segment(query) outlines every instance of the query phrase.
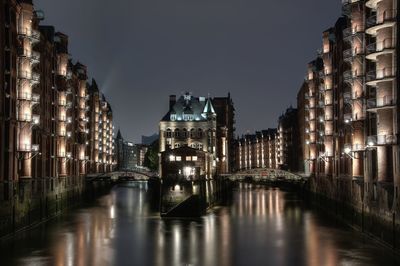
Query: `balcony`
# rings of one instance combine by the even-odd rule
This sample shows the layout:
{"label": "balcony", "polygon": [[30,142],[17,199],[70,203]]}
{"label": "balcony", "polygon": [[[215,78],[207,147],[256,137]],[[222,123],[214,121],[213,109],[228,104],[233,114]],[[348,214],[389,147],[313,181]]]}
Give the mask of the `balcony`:
{"label": "balcony", "polygon": [[326,69],[322,69],[324,70],[320,70],[319,73],[318,72],[320,78],[325,78],[326,76],[330,76],[331,74],[331,72]]}
{"label": "balcony", "polygon": [[31,99],[32,103],[35,104],[39,104],[40,102],[40,94],[34,93],[33,92]]}
{"label": "balcony", "polygon": [[376,146],[380,146],[393,145],[397,143],[397,141],[396,136],[392,135],[376,135],[374,136],[368,136],[367,142],[368,146],[372,146],[370,147]]}
{"label": "balcony", "polygon": [[360,1],[361,0],[342,0],[342,10],[343,14],[347,16],[351,15],[351,5],[354,3],[356,3]]}
{"label": "balcony", "polygon": [[380,42],[374,43],[369,44],[367,47],[367,54],[366,58],[373,61],[376,61],[378,56],[393,53],[395,52],[395,40],[390,38],[389,38]]}
{"label": "balcony", "polygon": [[319,157],[322,158],[328,158],[333,157],[333,152],[331,151],[320,151],[319,153]]}
{"label": "balcony", "polygon": [[352,99],[352,95],[351,92],[344,92],[343,95],[343,99],[345,104],[351,104]]}
{"label": "balcony", "polygon": [[329,115],[325,115],[325,121],[333,121],[333,116],[331,115],[327,116]]}
{"label": "balcony", "polygon": [[367,27],[366,33],[371,35],[376,36],[378,31],[385,28],[389,27],[393,27],[396,24],[397,10],[386,10],[380,14],[376,15],[373,15],[368,18],[367,19],[366,23]]}
{"label": "balcony", "polygon": [[375,9],[377,8],[377,4],[383,0],[368,0],[366,3],[366,5],[368,8]]}
{"label": "balcony", "polygon": [[37,125],[41,124],[40,123],[40,115],[32,115],[32,121],[31,119],[32,125],[32,126]]}
{"label": "balcony", "polygon": [[26,92],[21,92],[23,93],[18,93],[17,95],[17,99],[20,101],[30,101],[32,100],[32,96],[31,94]]}
{"label": "balcony", "polygon": [[353,54],[353,50],[351,47],[350,49],[344,50],[343,53],[343,59],[347,61],[352,60],[354,53]]}
{"label": "balcony", "polygon": [[350,27],[343,30],[343,39],[348,42],[351,42],[354,36],[356,36],[363,33],[364,29],[361,27]]}
{"label": "balcony", "polygon": [[28,113],[19,113],[17,117],[17,118],[19,122],[23,122],[28,123],[32,121],[32,114]]}
{"label": "balcony", "polygon": [[367,102],[367,110],[371,112],[375,112],[379,109],[395,108],[396,104],[395,101],[392,96],[383,96],[385,97],[381,97],[374,99],[369,99]]}
{"label": "balcony", "polygon": [[366,78],[366,84],[370,86],[375,86],[380,82],[391,81],[395,79],[396,71],[396,69],[394,68],[385,68],[374,71],[376,70],[370,71],[368,72]]}
{"label": "balcony", "polygon": [[333,103],[332,99],[327,100],[326,98],[325,103],[325,107],[328,107],[333,105]]}
{"label": "balcony", "polygon": [[39,53],[35,51],[31,51],[27,49],[18,49],[18,56],[21,58],[25,58],[31,61],[32,64],[36,64],[40,62],[40,53]]}
{"label": "balcony", "polygon": [[68,69],[65,76],[67,80],[68,78],[68,80],[72,79],[73,74],[72,71],[73,70]]}
{"label": "balcony", "polygon": [[365,149],[364,145],[360,144],[353,144],[352,147],[352,151],[356,152],[365,150]]}
{"label": "balcony", "polygon": [[59,158],[63,158],[70,159],[72,158],[72,153],[70,152],[60,151],[58,155]]}
{"label": "balcony", "polygon": [[36,43],[40,42],[40,36],[41,36],[39,31],[35,30],[31,30],[31,33],[29,37],[32,42],[32,43]]}
{"label": "balcony", "polygon": [[348,70],[348,71],[343,72],[343,78],[345,82],[349,83],[353,83],[354,79],[360,78],[361,77],[361,73],[360,75],[357,71]]}
{"label": "balcony", "polygon": [[33,43],[38,43],[40,40],[40,33],[39,31],[28,28],[24,28],[22,27],[18,29],[18,35],[23,38],[27,38]]}
{"label": "balcony", "polygon": [[355,31],[354,32],[353,28],[350,27],[343,30],[343,38],[345,39],[353,36],[353,35]]}
{"label": "balcony", "polygon": [[328,136],[333,136],[333,130],[331,129],[325,129],[325,135]]}
{"label": "balcony", "polygon": [[32,144],[20,144],[18,147],[18,152],[38,152],[39,150],[39,145],[35,144],[31,145]]}
{"label": "balcony", "polygon": [[349,123],[353,121],[353,118],[352,113],[346,113],[343,115],[343,119],[344,123],[348,124]]}
{"label": "balcony", "polygon": [[18,74],[18,78],[22,80],[26,80],[30,81],[31,84],[38,84],[40,81],[40,75],[37,73],[30,72],[26,71],[19,71]]}

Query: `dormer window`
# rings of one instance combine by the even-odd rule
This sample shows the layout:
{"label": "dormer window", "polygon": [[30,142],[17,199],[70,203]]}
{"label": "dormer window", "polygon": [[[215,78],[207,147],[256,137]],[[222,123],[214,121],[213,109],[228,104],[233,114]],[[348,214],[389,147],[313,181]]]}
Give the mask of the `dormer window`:
{"label": "dormer window", "polygon": [[186,121],[193,121],[194,119],[194,115],[188,114],[183,114],[183,120]]}
{"label": "dormer window", "polygon": [[176,121],[177,116],[175,115],[177,114],[171,114],[170,117],[171,122],[172,121]]}

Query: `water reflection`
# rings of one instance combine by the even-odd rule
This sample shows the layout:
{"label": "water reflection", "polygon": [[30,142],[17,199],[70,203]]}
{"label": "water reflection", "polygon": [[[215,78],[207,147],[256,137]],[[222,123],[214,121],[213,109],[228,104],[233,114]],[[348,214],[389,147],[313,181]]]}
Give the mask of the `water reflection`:
{"label": "water reflection", "polygon": [[54,221],[9,241],[3,242],[0,251],[1,265],[36,265],[207,265],[362,265],[396,265],[395,258],[390,252],[381,248],[369,240],[364,240],[357,234],[347,230],[309,209],[294,195],[278,189],[242,184],[234,194],[233,204],[228,207],[217,208],[201,219],[195,220],[162,220],[150,208],[150,200],[145,183],[137,183],[114,189],[111,194],[101,198],[96,206],[67,214],[58,221]]}

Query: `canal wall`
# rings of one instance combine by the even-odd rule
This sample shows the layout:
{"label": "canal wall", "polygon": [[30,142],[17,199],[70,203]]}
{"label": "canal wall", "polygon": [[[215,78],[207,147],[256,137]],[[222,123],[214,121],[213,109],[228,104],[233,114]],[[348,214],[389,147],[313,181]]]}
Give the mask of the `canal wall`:
{"label": "canal wall", "polygon": [[324,211],[334,215],[337,218],[357,229],[389,246],[397,251],[400,251],[400,223],[399,200],[394,197],[394,190],[393,185],[382,183],[374,183],[367,186],[362,180],[349,178],[317,177],[314,176],[309,178],[304,188],[308,191],[307,196],[311,203]]}
{"label": "canal wall", "polygon": [[60,214],[67,209],[75,206],[81,203],[85,200],[92,199],[97,196],[108,191],[111,187],[112,183],[106,180],[99,180],[87,179],[83,177],[74,179],[60,178],[32,179],[22,180],[16,182],[0,183],[0,190],[7,189],[9,197],[0,202],[0,238],[8,235],[28,228],[52,218]]}
{"label": "canal wall", "polygon": [[232,183],[227,179],[218,178],[211,180],[183,181],[178,183],[166,180],[162,180],[160,191],[160,213],[162,217],[198,217],[206,213],[207,209],[223,202],[228,198],[232,190]]}

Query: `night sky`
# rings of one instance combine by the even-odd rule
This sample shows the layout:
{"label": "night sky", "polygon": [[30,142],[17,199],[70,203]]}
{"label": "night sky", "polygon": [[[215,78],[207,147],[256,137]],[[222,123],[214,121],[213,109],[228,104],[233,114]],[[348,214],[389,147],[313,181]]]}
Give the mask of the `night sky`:
{"label": "night sky", "polygon": [[237,134],[276,126],[278,116],[290,105],[296,106],[296,95],[306,71],[306,64],[314,58],[321,45],[322,32],[332,26],[340,15],[341,0],[136,0],[34,0],[35,7],[45,12],[46,19],[42,24],[54,25],[56,29],[70,36],[70,54],[77,60],[88,66],[90,76],[94,76],[113,108],[116,128],[120,127],[124,137],[129,140],[139,142],[141,135],[150,135],[158,131],[158,122],[168,110],[168,95],[189,91],[198,96],[225,96],[230,92],[236,105]]}

